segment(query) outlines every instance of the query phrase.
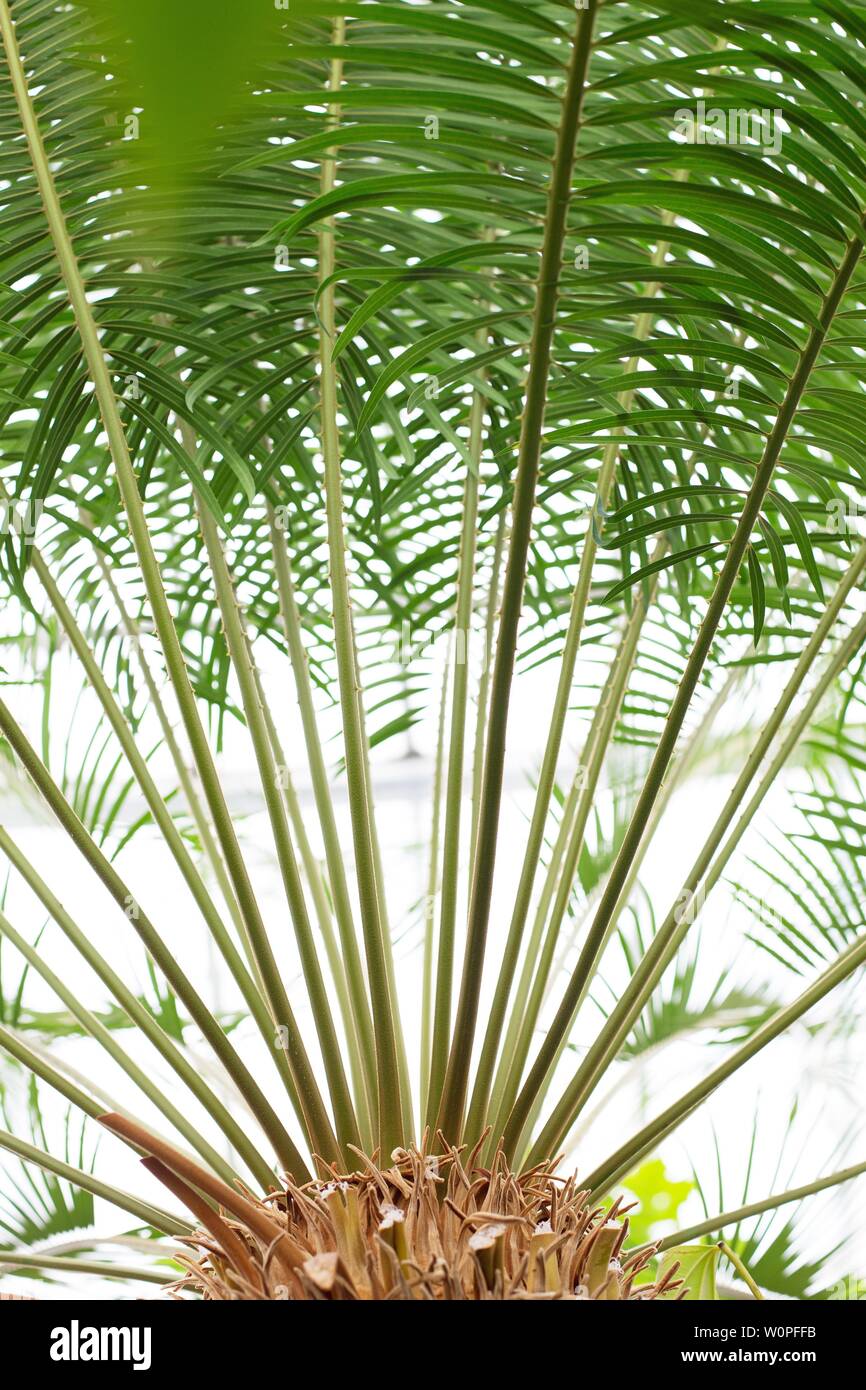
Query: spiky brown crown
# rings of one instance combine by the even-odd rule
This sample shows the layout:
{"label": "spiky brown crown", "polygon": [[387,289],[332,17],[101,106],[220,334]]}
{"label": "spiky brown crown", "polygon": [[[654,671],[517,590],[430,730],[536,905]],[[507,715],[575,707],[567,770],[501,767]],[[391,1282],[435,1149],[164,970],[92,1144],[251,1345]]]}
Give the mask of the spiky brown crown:
{"label": "spiky brown crown", "polygon": [[383,1170],[367,1159],[363,1171],[299,1187],[293,1184],[256,1208],[269,1224],[256,1231],[244,1220],[212,1216],[188,1243],[197,1253],[180,1257],[188,1271],[174,1292],[194,1290],[213,1300],[266,1299],[309,1300],[652,1299],[678,1290],[670,1274],[659,1284],[649,1280],[647,1268],[654,1249],[624,1254],[629,1222],[618,1200],[612,1207],[592,1206],[574,1178],[558,1178],[549,1164],[520,1175],[511,1172],[500,1152],[489,1167],[480,1166],[476,1151],[465,1158],[453,1147],[434,1157],[415,1148],[395,1153],[391,1167]]}

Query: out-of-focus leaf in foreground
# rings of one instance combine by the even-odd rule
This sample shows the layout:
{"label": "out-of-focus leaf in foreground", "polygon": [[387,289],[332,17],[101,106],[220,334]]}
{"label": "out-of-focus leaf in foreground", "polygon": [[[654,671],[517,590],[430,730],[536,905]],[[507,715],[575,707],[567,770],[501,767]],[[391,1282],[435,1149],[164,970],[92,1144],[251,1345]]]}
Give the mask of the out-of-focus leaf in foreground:
{"label": "out-of-focus leaf in foreground", "polygon": [[96,48],[109,69],[121,107],[117,114],[124,127],[124,134],[141,162],[148,184],[178,189],[185,183],[190,162],[220,141],[223,123],[236,119],[253,100],[256,82],[286,43],[288,12],[275,6],[272,0],[202,0],[138,0],[133,6],[122,0],[83,0],[97,22]]}

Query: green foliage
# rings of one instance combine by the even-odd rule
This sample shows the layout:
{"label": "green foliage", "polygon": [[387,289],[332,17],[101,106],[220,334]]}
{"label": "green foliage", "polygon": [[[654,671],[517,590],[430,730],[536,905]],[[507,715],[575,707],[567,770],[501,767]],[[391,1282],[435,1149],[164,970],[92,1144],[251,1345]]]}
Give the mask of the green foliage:
{"label": "green foliage", "polygon": [[[700,987],[699,970],[701,955],[701,932],[697,929],[691,946],[680,953],[637,1021],[632,1035],[624,1045],[621,1056],[627,1060],[640,1058],[654,1048],[705,1029],[712,1041],[726,1042],[743,1041],[769,1017],[779,1004],[770,997],[764,984],[741,985],[730,981],[733,968],[718,975],[705,990]],[[648,943],[641,934],[639,920],[635,916],[630,930],[620,928],[619,939],[626,965],[632,974]]]}
{"label": "green foliage", "polygon": [[[444,1122],[453,1141],[504,1143],[516,1167],[558,1154],[600,1083],[684,1037],[713,1043],[698,1081],[586,1176],[596,1198],[624,1182],[641,1202],[633,1237],[675,1221],[692,1185],[671,1182],[656,1148],[723,1082],[863,965],[862,622],[863,425],[866,27],[846,0],[663,4],[378,3],[170,0],[0,0],[6,61],[0,73],[0,499],[38,514],[38,525],[1,528],[3,789],[47,807],[147,953],[148,993],[129,991],[65,912],[62,885],[3,842],[43,908],[98,974],[110,1000],[87,1018],[29,1006],[27,971],[0,978],[2,1024],[46,1085],[94,1118],[105,1097],[62,1067],[62,1039],[91,1032],[213,1172],[267,1189],[275,1162],[302,1179],[313,1157],[344,1166]],[[463,637],[461,613],[472,631],[471,668],[457,661],[444,686],[424,930],[424,1113],[412,1090],[369,753],[408,733],[427,712],[435,664],[395,655],[397,637]],[[492,982],[487,937],[497,860],[508,712],[514,679],[550,661],[560,670],[518,887]],[[783,767],[765,764],[815,688],[824,691],[797,731],[810,782],[791,791],[791,820],[730,873],[748,922],[742,961],[707,978],[707,936],[693,923]],[[285,903],[262,911],[255,852],[241,840],[214,759],[230,717],[250,736]],[[666,805],[716,758],[736,779],[694,864],[677,867],[660,903],[646,889]],[[729,1249],[766,1287],[805,1298],[820,1278],[792,1219],[731,1234]],[[159,835],[186,883],[182,907],[158,923],[125,882],[129,841],[142,828]],[[200,969],[183,970],[177,943],[195,909],[243,1005],[213,1012]],[[77,1217],[72,1161],[8,1233],[25,1242]],[[293,678],[316,805],[308,816],[287,773],[280,717]],[[716,143],[695,127],[698,101],[734,114],[769,109],[771,124]],[[777,672],[788,682],[765,725],[718,737],[719,714],[769,690]],[[716,1296],[717,1244],[674,1247],[692,1298]],[[134,1058],[132,1026],[155,1047],[184,1099],[178,1105]],[[351,845],[333,810],[332,779],[346,776]],[[57,732],[58,685],[81,692],[62,738]],[[306,993],[285,972],[284,937],[292,929]],[[246,1022],[267,1046],[267,1082],[252,1061]],[[217,1082],[190,1047],[191,1024],[220,1069]],[[69,683],[70,643],[88,678]],[[600,1025],[588,1049],[580,1027],[592,1011]],[[478,677],[482,639],[494,664]],[[54,926],[37,943],[48,961]]]}
{"label": "green foliage", "polygon": [[[821,1272],[836,1259],[855,1232],[849,1231],[834,1245],[822,1235],[822,1239],[813,1238],[812,1247],[816,1253],[807,1259],[802,1252],[802,1228],[807,1220],[820,1222],[820,1200],[815,1197],[811,1206],[797,1204],[768,1211],[724,1228],[725,1244],[742,1262],[758,1285],[768,1293],[801,1300],[819,1297]],[[694,1186],[707,1216],[739,1204],[747,1205],[761,1190],[753,1175],[756,1156],[767,1159],[767,1143],[762,1139],[759,1109],[753,1120],[745,1175],[741,1190],[733,1190],[727,1167],[735,1146],[714,1136],[716,1154],[714,1191],[710,1192],[710,1181],[694,1172]],[[797,1161],[792,1156],[803,1143],[798,1136],[798,1107],[795,1102],[779,1143],[771,1181],[773,1189],[784,1190],[792,1185]],[[837,1157],[835,1153],[830,1156],[830,1166]]]}
{"label": "green foliage", "polygon": [[242,18],[230,0],[191,0],[180,6],[165,0],[142,0],[131,9],[117,0],[84,0],[84,7],[96,21],[95,35],[85,29],[79,40],[79,51],[93,52],[100,75],[111,83],[118,127],[140,108],[140,127],[134,136],[125,130],[124,138],[138,142],[135,151],[149,180],[173,182],[184,175],[184,165],[217,144],[224,121],[242,119],[251,102],[253,87],[262,80],[285,40],[278,8],[269,0],[253,0],[244,7]]}
{"label": "green foliage", "polygon": [[675,1289],[664,1297],[673,1298],[682,1295],[686,1301],[716,1301],[719,1296],[717,1290],[717,1273],[721,1250],[717,1244],[711,1245],[701,1244],[673,1247],[667,1251],[660,1263],[659,1278],[669,1273],[676,1265],[676,1278],[684,1284],[684,1289]]}
{"label": "green foliage", "polygon": [[[94,1206],[91,1194],[23,1163],[4,1166],[2,1194],[0,1202],[0,1250],[10,1250],[86,1229],[93,1224]],[[66,1159],[90,1168],[95,1160],[93,1155],[88,1156],[84,1124],[68,1110],[63,1126],[63,1152]],[[36,1078],[30,1078],[27,1091],[25,1124],[35,1140],[47,1143]],[[8,1126],[10,1118],[6,1088],[0,1088],[0,1113]]]}
{"label": "green foliage", "polygon": [[623,1186],[636,1200],[637,1208],[629,1213],[629,1231],[631,1240],[638,1246],[651,1243],[655,1238],[668,1234],[669,1223],[676,1223],[681,1208],[695,1188],[694,1183],[688,1179],[680,1181],[670,1178],[662,1159],[654,1158],[644,1163],[624,1180]]}

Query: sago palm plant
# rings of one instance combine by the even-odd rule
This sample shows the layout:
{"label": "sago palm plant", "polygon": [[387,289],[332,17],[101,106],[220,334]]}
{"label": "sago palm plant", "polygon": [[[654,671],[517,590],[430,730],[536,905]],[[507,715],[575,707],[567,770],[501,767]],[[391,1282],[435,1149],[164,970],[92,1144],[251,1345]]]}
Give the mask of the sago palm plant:
{"label": "sago palm plant", "polygon": [[[0,0],[1,355],[4,803],[28,812],[0,831],[5,886],[0,914],[7,1171],[2,1218],[7,1273],[102,1273],[219,1299],[714,1298],[719,1258],[757,1295],[763,1219],[866,1171],[866,1161],[758,1191],[654,1240],[649,1210],[670,1195],[658,1148],[761,1051],[807,1017],[814,1049],[829,1025],[857,1029],[856,974],[864,961],[861,809],[866,546],[860,539],[866,358],[866,19],[846,0],[656,1],[255,0],[251,3]],[[382,836],[382,749],[433,725],[435,756],[422,810],[427,866],[415,878],[417,936],[404,948],[394,891],[406,861]],[[718,882],[741,906],[736,954],[773,962],[774,986],[699,975],[715,944],[701,916]],[[663,1092],[598,1151],[616,1080],[635,1065]],[[506,784],[529,770],[505,757],[518,720],[539,752],[526,819],[515,829]],[[120,1263],[84,1236],[95,1197],[133,1220]],[[259,779],[252,820],[227,781],[225,751],[244,737]],[[703,1030],[696,1078],[680,1086],[665,1046]],[[52,851],[26,828],[50,817]],[[69,905],[82,872],[89,876],[84,908]],[[72,1066],[73,1047],[86,1036],[88,1066]]]}

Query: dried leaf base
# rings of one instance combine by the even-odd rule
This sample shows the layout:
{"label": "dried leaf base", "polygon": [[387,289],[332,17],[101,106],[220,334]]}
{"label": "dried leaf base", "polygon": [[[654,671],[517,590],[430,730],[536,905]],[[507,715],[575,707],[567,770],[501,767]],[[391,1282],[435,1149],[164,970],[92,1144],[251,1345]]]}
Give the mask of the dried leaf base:
{"label": "dried leaf base", "polygon": [[612,1208],[590,1207],[575,1180],[558,1178],[549,1164],[522,1175],[512,1173],[499,1153],[490,1169],[480,1166],[474,1153],[464,1164],[457,1149],[434,1158],[415,1149],[395,1153],[393,1166],[384,1171],[366,1159],[364,1172],[288,1189],[257,1208],[275,1230],[269,1241],[265,1229],[254,1233],[247,1222],[218,1217],[188,1243],[197,1253],[181,1256],[188,1272],[173,1290],[178,1295],[195,1290],[209,1300],[501,1300],[647,1300],[678,1291],[670,1276],[660,1283],[650,1282],[648,1268],[654,1249],[624,1254],[629,1222],[618,1201]]}

